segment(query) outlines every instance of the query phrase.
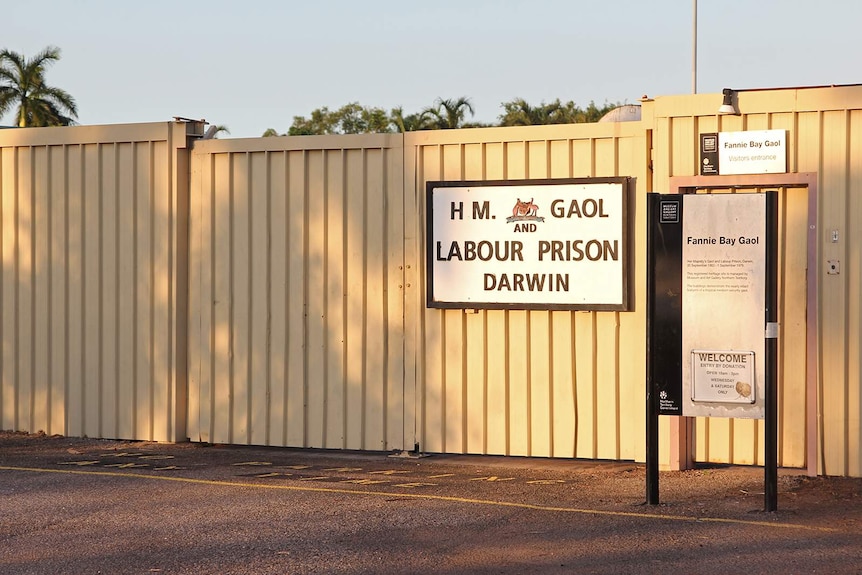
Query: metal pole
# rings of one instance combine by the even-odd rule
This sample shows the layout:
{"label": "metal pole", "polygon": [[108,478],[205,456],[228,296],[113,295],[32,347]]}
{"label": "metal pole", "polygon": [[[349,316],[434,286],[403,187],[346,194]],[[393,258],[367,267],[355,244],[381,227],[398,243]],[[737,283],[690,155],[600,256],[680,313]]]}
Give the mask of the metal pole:
{"label": "metal pole", "polygon": [[647,292],[646,312],[648,320],[647,340],[646,401],[646,503],[650,505],[659,505],[659,447],[658,443],[659,435],[659,418],[655,394],[655,385],[652,366],[652,347],[655,343],[652,335],[655,304],[654,298],[655,268],[655,260],[653,251],[656,204],[659,198],[656,194],[647,194],[647,217],[648,225],[647,248],[648,260],[646,272],[647,278]]}
{"label": "metal pole", "polygon": [[650,505],[656,505],[660,504],[659,493],[659,417],[655,399],[654,386],[653,382],[648,379],[647,386],[647,428],[646,432],[647,446],[646,477],[646,502]]}
{"label": "metal pole", "polygon": [[692,94],[697,94],[697,0],[693,0],[693,13],[692,36]]}
{"label": "metal pole", "polygon": [[768,191],[766,195],[766,305],[765,316],[766,328],[765,351],[765,402],[764,425],[765,429],[764,462],[764,476],[765,512],[777,511],[777,395],[778,312],[777,307],[777,215],[778,195],[777,191]]}

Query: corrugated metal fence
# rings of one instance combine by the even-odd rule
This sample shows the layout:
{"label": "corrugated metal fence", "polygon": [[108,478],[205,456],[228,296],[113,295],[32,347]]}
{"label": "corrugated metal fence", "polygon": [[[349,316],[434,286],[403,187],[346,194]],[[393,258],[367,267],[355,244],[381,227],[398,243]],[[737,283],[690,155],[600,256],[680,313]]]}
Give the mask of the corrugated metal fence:
{"label": "corrugated metal fence", "polygon": [[[633,176],[635,186],[630,214],[641,213],[644,193],[649,189],[648,157],[645,131],[636,123],[410,133],[405,138],[407,177],[405,195],[409,197],[412,229],[408,231],[408,263],[416,268],[406,281],[417,288],[409,292],[407,306],[412,318],[411,346],[416,348],[418,381],[417,434],[421,447],[432,452],[471,453],[613,459],[643,458],[644,414],[645,295],[640,274],[633,274],[635,299],[632,312],[519,311],[485,310],[475,311],[424,309],[424,230],[426,181]],[[630,267],[644,270],[643,218],[635,216]]]}
{"label": "corrugated metal fence", "polygon": [[0,358],[0,424],[1,428],[68,435],[173,441],[185,439],[185,299],[183,270],[186,264],[183,226],[188,182],[187,140],[202,124],[162,123],[131,126],[104,126],[2,131],[0,142],[0,249],[2,253],[0,296],[2,351]]}
{"label": "corrugated metal fence", "polygon": [[[803,189],[783,188],[785,234],[782,239],[784,280],[781,297],[791,305],[783,310],[790,315],[782,319],[781,340],[782,381],[780,385],[780,464],[793,467],[812,457],[819,474],[862,476],[862,365],[862,310],[862,253],[862,164],[857,160],[862,154],[862,85],[821,88],[739,91],[738,100],[739,115],[717,116],[714,95],[660,97],[646,109],[644,120],[655,127],[655,185],[667,187],[674,178],[690,178],[698,173],[697,134],[710,132],[777,129],[787,130],[788,174],[814,174],[817,186],[817,201],[807,207],[800,199]],[[711,418],[697,421],[695,451],[698,460],[762,463],[763,435],[759,428],[751,430],[752,422]],[[815,404],[815,429],[805,430],[803,413]],[[838,262],[840,274],[827,273],[827,262]],[[808,315],[807,325],[800,324],[800,314]],[[816,295],[805,299],[802,289]],[[807,259],[799,260],[804,251],[810,252]],[[756,183],[757,175],[746,178]],[[814,221],[807,220],[813,210]]]}
{"label": "corrugated metal fence", "polygon": [[280,138],[200,142],[195,146],[192,179],[192,309],[189,437],[199,441],[374,450],[402,449],[414,426],[405,388],[403,285],[403,146],[399,134],[361,137]]}
{"label": "corrugated metal fence", "polygon": [[[190,437],[202,441],[358,449],[412,449],[417,443],[424,451],[634,459],[639,455],[637,424],[642,423],[644,328],[643,302],[635,313],[482,311],[477,314],[424,309],[424,182],[433,180],[635,175],[643,186],[648,176],[643,132],[633,125],[605,125],[465,131],[362,137],[279,138],[199,142],[193,153],[192,193]],[[638,266],[645,250],[635,249]]]}
{"label": "corrugated metal fence", "polygon": [[[0,131],[0,295],[2,350],[0,357],[0,427],[88,436],[378,450],[419,448],[423,451],[642,460],[645,455],[645,248],[644,194],[683,185],[695,190],[780,189],[782,204],[781,464],[809,467],[814,452],[819,473],[862,476],[860,352],[862,283],[859,252],[862,241],[862,168],[854,160],[862,149],[862,87],[740,92],[741,116],[717,117],[715,95],[669,97],[643,103],[642,122],[484,129],[382,135],[195,141],[203,126],[198,123]],[[627,312],[438,310],[425,308],[425,183],[431,181],[590,177],[632,176],[630,251],[632,310]],[[788,171],[791,182],[746,180],[723,186],[697,180],[699,133],[769,128],[788,130]],[[762,429],[758,422],[698,418],[690,453],[700,461],[762,463]],[[662,417],[662,445],[670,445],[686,424]],[[841,274],[826,274],[826,261],[839,261]]]}

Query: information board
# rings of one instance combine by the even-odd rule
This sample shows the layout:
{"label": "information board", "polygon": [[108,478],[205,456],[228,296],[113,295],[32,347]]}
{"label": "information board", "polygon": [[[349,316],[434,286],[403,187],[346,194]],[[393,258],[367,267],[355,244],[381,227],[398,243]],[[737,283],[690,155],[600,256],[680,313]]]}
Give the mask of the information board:
{"label": "information board", "polygon": [[647,309],[648,317],[648,364],[649,394],[655,414],[681,416],[683,403],[681,377],[682,369],[681,330],[682,320],[681,275],[683,195],[647,194],[648,219]]}
{"label": "information board", "polygon": [[647,194],[647,372],[646,479],[647,503],[658,504],[659,462],[659,415],[672,415],[764,419],[764,498],[766,511],[777,510],[777,362],[779,337],[777,283],[778,193],[772,190],[765,193],[696,194]]}
{"label": "information board", "polygon": [[577,309],[627,310],[627,206],[628,178],[462,182],[429,182],[426,189],[427,229],[427,306],[441,308]]}
{"label": "information board", "polygon": [[[682,226],[682,348],[684,358],[682,375],[683,397],[688,399],[683,405],[683,415],[762,418],[764,374],[762,360],[765,348],[766,224],[766,194],[691,194],[683,197],[685,215]],[[738,385],[745,394],[733,393]],[[700,368],[707,363],[711,368]]]}

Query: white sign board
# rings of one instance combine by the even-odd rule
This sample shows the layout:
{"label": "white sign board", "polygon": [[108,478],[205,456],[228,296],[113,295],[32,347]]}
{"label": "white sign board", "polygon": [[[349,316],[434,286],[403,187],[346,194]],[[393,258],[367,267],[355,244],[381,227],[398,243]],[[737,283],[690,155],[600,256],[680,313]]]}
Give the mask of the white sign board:
{"label": "white sign board", "polygon": [[727,350],[692,350],[691,355],[692,383],[692,401],[699,402],[754,404],[756,399],[756,389],[753,385],[755,370],[755,353]]}
{"label": "white sign board", "polygon": [[682,385],[684,398],[690,398],[683,406],[683,415],[763,418],[765,375],[763,357],[765,350],[766,236],[766,194],[692,194],[683,197],[682,266],[682,352],[690,360],[683,363]]}
{"label": "white sign board", "polygon": [[765,130],[763,131],[722,132],[718,133],[718,150],[719,174],[724,175],[787,173],[786,130]]}
{"label": "white sign board", "polygon": [[627,309],[626,191],[628,178],[608,178],[589,180],[555,180],[512,182],[429,182],[427,186],[427,306],[440,308],[585,309]]}

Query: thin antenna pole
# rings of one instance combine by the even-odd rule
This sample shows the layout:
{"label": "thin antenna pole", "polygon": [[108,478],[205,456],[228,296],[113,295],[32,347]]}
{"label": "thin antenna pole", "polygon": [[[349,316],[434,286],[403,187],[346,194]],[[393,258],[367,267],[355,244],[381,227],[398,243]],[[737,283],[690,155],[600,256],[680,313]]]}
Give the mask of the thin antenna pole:
{"label": "thin antenna pole", "polygon": [[693,0],[693,10],[692,33],[692,94],[697,94],[697,0]]}

